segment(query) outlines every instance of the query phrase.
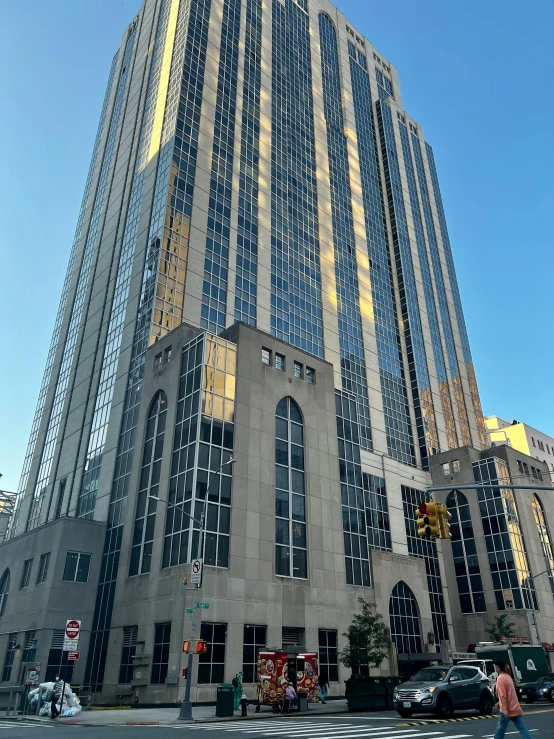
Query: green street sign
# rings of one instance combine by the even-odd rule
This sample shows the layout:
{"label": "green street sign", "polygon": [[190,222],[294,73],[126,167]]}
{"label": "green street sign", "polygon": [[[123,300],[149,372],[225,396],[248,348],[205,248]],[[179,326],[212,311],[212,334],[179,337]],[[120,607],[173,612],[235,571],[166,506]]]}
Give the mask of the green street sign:
{"label": "green street sign", "polygon": [[204,609],[209,609],[209,604],[207,603],[199,603],[201,602],[197,603],[197,608]]}
{"label": "green street sign", "polygon": [[193,613],[193,609],[189,608],[187,608],[186,611],[187,614],[191,614]]}

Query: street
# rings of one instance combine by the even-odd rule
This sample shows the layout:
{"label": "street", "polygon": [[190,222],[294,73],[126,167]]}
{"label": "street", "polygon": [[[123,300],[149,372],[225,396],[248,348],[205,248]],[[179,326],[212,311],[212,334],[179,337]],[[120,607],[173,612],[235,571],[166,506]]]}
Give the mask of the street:
{"label": "street", "polygon": [[[280,717],[256,720],[189,724],[178,723],[155,726],[149,725],[85,726],[26,721],[0,720],[0,739],[30,739],[61,735],[62,739],[136,739],[173,739],[177,736],[187,739],[248,739],[287,739],[291,737],[301,739],[493,739],[497,719],[461,716],[445,723],[423,718],[414,718],[408,721],[399,718],[395,713],[375,715],[345,715],[316,718],[308,717]],[[530,731],[541,739],[553,739],[554,708],[549,706],[539,707],[534,706],[525,711],[525,720]],[[520,736],[512,724],[507,731],[507,736]]]}

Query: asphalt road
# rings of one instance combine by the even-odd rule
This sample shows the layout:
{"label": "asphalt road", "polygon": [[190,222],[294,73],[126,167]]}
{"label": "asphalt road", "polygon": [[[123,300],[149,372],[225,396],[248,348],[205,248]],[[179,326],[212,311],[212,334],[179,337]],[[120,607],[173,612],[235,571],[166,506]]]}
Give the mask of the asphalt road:
{"label": "asphalt road", "polygon": [[[444,723],[422,718],[404,720],[393,714],[376,716],[366,714],[357,716],[345,715],[316,718],[306,717],[279,717],[260,720],[197,724],[189,725],[181,723],[157,726],[71,726],[54,723],[50,724],[0,720],[0,739],[46,739],[57,736],[61,739],[172,739],[270,739],[493,739],[497,719],[467,719],[459,717],[451,722]],[[538,739],[554,739],[554,708],[534,706],[525,712],[525,719],[528,727]],[[511,739],[519,734],[511,724],[506,735]]]}

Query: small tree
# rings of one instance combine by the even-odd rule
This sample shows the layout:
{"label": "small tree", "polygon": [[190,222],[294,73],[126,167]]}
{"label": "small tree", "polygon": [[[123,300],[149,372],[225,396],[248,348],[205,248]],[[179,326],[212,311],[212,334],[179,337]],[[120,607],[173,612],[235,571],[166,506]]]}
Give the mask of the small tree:
{"label": "small tree", "polygon": [[506,638],[515,636],[515,628],[513,623],[509,620],[509,616],[506,614],[502,614],[497,617],[490,623],[486,626],[486,632],[493,642],[500,642],[504,636]]}
{"label": "small tree", "polygon": [[389,631],[383,622],[382,616],[375,612],[375,605],[367,602],[360,596],[357,600],[361,606],[362,612],[354,616],[351,624],[343,635],[348,639],[348,644],[340,654],[340,660],[345,667],[349,668],[354,672],[360,672],[361,666],[374,667],[379,667],[388,654],[391,646]]}

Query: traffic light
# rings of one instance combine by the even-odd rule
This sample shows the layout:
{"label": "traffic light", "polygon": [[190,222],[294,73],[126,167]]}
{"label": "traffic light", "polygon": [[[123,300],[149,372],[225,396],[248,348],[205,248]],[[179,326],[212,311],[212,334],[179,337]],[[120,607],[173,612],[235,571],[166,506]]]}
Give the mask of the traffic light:
{"label": "traffic light", "polygon": [[440,531],[438,523],[437,510],[437,504],[433,501],[425,503],[421,503],[418,507],[417,511],[418,515],[417,520],[417,530],[418,536],[428,538],[434,539],[440,536]]}
{"label": "traffic light", "polygon": [[438,514],[440,534],[441,539],[450,539],[451,537],[450,526],[449,522],[452,517],[448,510],[447,506],[444,504],[438,504]]}
{"label": "traffic light", "polygon": [[190,640],[186,640],[184,641],[183,642],[183,653],[184,653],[188,654],[190,651]]}
{"label": "traffic light", "polygon": [[198,640],[196,644],[195,651],[196,654],[202,654],[207,652],[207,645],[205,641],[199,640]]}

